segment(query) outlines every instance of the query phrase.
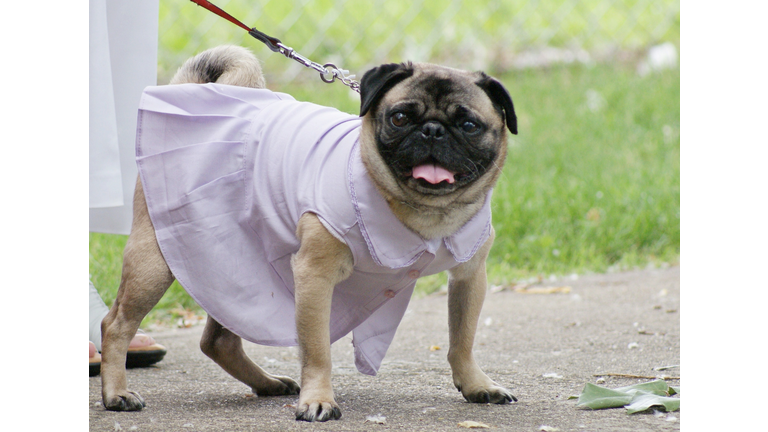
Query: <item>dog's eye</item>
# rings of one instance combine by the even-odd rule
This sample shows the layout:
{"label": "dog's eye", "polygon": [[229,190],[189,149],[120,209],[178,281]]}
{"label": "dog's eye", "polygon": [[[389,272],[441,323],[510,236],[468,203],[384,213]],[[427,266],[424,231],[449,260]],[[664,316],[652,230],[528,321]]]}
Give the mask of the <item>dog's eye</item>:
{"label": "dog's eye", "polygon": [[477,132],[480,128],[477,124],[471,121],[464,121],[460,126],[461,129],[466,133],[471,134]]}
{"label": "dog's eye", "polygon": [[407,115],[401,112],[396,112],[396,113],[392,115],[390,119],[392,124],[397,127],[402,127],[408,124],[409,120]]}

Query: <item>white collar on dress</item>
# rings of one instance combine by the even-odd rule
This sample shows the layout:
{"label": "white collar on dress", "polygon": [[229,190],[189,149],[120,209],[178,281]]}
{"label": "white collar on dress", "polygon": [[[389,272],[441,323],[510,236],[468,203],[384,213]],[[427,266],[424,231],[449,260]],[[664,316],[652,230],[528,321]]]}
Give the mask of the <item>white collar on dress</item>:
{"label": "white collar on dress", "polygon": [[475,216],[451,236],[430,240],[426,240],[405,226],[394,214],[369,177],[361,158],[358,141],[353,147],[348,169],[349,186],[359,226],[373,260],[378,264],[390,268],[400,268],[409,266],[416,262],[425,251],[435,254],[443,242],[457,262],[466,262],[471,258],[490,236],[491,228],[491,195],[490,191],[483,206]]}

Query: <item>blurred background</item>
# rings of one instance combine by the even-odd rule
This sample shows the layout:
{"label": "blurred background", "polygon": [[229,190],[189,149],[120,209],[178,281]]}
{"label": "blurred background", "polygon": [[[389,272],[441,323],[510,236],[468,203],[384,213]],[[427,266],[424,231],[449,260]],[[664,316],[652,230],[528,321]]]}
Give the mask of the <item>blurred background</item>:
{"label": "blurred background", "polygon": [[[218,0],[213,2],[249,27],[255,27],[321,64],[331,62],[359,73],[375,65],[388,62],[428,61],[465,69],[476,69],[499,75],[514,69],[546,66],[555,63],[635,61],[651,47],[666,42],[680,44],[680,8],[678,0],[325,0]],[[225,43],[232,43],[251,47],[265,63],[264,68],[271,82],[284,82],[304,78],[301,66],[285,63],[241,29],[189,1],[160,0],[159,51],[159,83],[166,83],[181,62],[190,56],[209,47]]]}
{"label": "blurred background", "polygon": [[[216,0],[212,2],[250,27],[255,27],[317,63],[334,63],[360,78],[367,68],[386,62],[427,61],[462,69],[483,70],[499,79],[511,93],[518,118],[519,135],[509,135],[509,157],[493,196],[493,221],[497,236],[488,261],[489,283],[497,288],[554,279],[566,281],[585,273],[620,271],[625,269],[677,265],[680,257],[680,4],[672,0],[386,0]],[[271,51],[242,29],[187,0],[160,0],[159,21],[158,84],[167,84],[176,69],[191,55],[221,44],[237,44],[253,50],[262,63],[269,89],[289,93],[298,99],[334,107],[353,114],[359,111],[359,95],[338,83],[324,84],[315,72]],[[90,277],[108,305],[113,301],[119,283],[123,250],[127,236],[90,233]],[[194,323],[204,314],[176,282],[144,324],[170,317],[180,323]],[[445,288],[446,276],[438,275],[419,280],[417,297]]]}

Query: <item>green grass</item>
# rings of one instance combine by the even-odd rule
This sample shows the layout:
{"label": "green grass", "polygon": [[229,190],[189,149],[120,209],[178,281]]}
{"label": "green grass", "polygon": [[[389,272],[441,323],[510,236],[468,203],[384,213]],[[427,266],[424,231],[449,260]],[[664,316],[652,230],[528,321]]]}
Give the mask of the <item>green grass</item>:
{"label": "green grass", "polygon": [[[120,281],[122,261],[122,255],[128,236],[97,233],[89,233],[89,277],[106,304],[111,307],[116,296]],[[158,304],[143,321],[142,328],[151,323],[160,322],[164,324],[175,322],[179,319],[187,317],[188,313],[200,314],[201,310],[194,300],[190,297],[176,280],[162,298]]]}
{"label": "green grass", "polygon": [[[643,0],[583,0],[577,1],[549,0],[532,2],[527,0],[391,0],[347,1],[315,0],[308,2],[276,0],[217,0],[213,2],[248,26],[255,26],[318,63],[338,61],[344,67],[354,72],[363,70],[368,65],[386,62],[415,61],[430,61],[466,69],[467,59],[484,63],[482,69],[495,73],[513,55],[527,49],[545,46],[568,48],[578,47],[590,51],[612,48],[635,50],[666,41],[678,43],[680,38],[679,0],[659,0],[649,3]],[[239,27],[186,0],[161,0],[159,10],[159,82],[165,83],[183,60],[205,49],[226,43],[238,44],[253,49],[264,62],[267,76],[277,77],[285,71],[285,60],[268,60],[273,54]]]}
{"label": "green grass", "polygon": [[492,273],[501,277],[548,273],[603,271],[612,266],[631,266],[660,261],[676,261],[679,254],[680,230],[679,71],[641,78],[630,70],[603,67],[581,68],[528,71],[506,79],[520,113],[520,136],[514,139],[503,178],[495,191],[494,216],[497,239],[491,259]]}
{"label": "green grass", "polygon": [[[678,69],[641,78],[629,68],[601,65],[592,67],[578,66],[516,72],[500,77],[511,93],[518,116],[519,135],[511,136],[509,157],[493,198],[493,218],[497,236],[489,261],[489,283],[501,284],[531,277],[602,271],[678,261],[680,248],[680,85]],[[127,237],[90,233],[90,272],[92,280],[108,304],[113,300],[120,276],[121,252]],[[298,99],[333,106],[351,113],[357,112],[359,105],[352,92],[339,84],[326,85],[319,82],[296,90],[273,86],[273,90],[288,91]],[[169,319],[173,309],[194,308],[194,303],[177,284],[173,285],[149,319]],[[445,283],[445,276],[434,276],[421,281],[417,288],[422,295]]]}

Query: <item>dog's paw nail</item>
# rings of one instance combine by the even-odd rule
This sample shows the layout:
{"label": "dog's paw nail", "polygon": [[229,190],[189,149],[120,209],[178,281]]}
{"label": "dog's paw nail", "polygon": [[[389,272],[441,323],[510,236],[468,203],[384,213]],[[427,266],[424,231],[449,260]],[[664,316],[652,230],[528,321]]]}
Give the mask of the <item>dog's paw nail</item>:
{"label": "dog's paw nail", "polygon": [[296,382],[289,378],[290,379],[284,380],[282,380],[286,387],[285,388],[285,395],[296,395],[300,394],[300,387]]}
{"label": "dog's paw nail", "polygon": [[316,410],[310,409],[310,406],[306,405],[298,405],[296,412],[296,420],[301,421],[314,422],[316,419]]}
{"label": "dog's paw nail", "polygon": [[330,403],[313,403],[308,405],[306,404],[301,405],[297,408],[296,415],[296,420],[312,422],[316,421],[321,422],[338,419],[341,417],[341,411],[339,407],[331,405]]}
{"label": "dog's paw nail", "polygon": [[116,411],[141,411],[146,405],[142,397],[137,393],[128,391],[126,395],[117,395],[107,399],[102,403],[107,410]]}
{"label": "dog's paw nail", "polygon": [[517,402],[517,398],[507,389],[500,387],[491,387],[487,389],[480,389],[473,393],[463,394],[466,400],[472,403],[484,403],[505,404],[513,402]]}

